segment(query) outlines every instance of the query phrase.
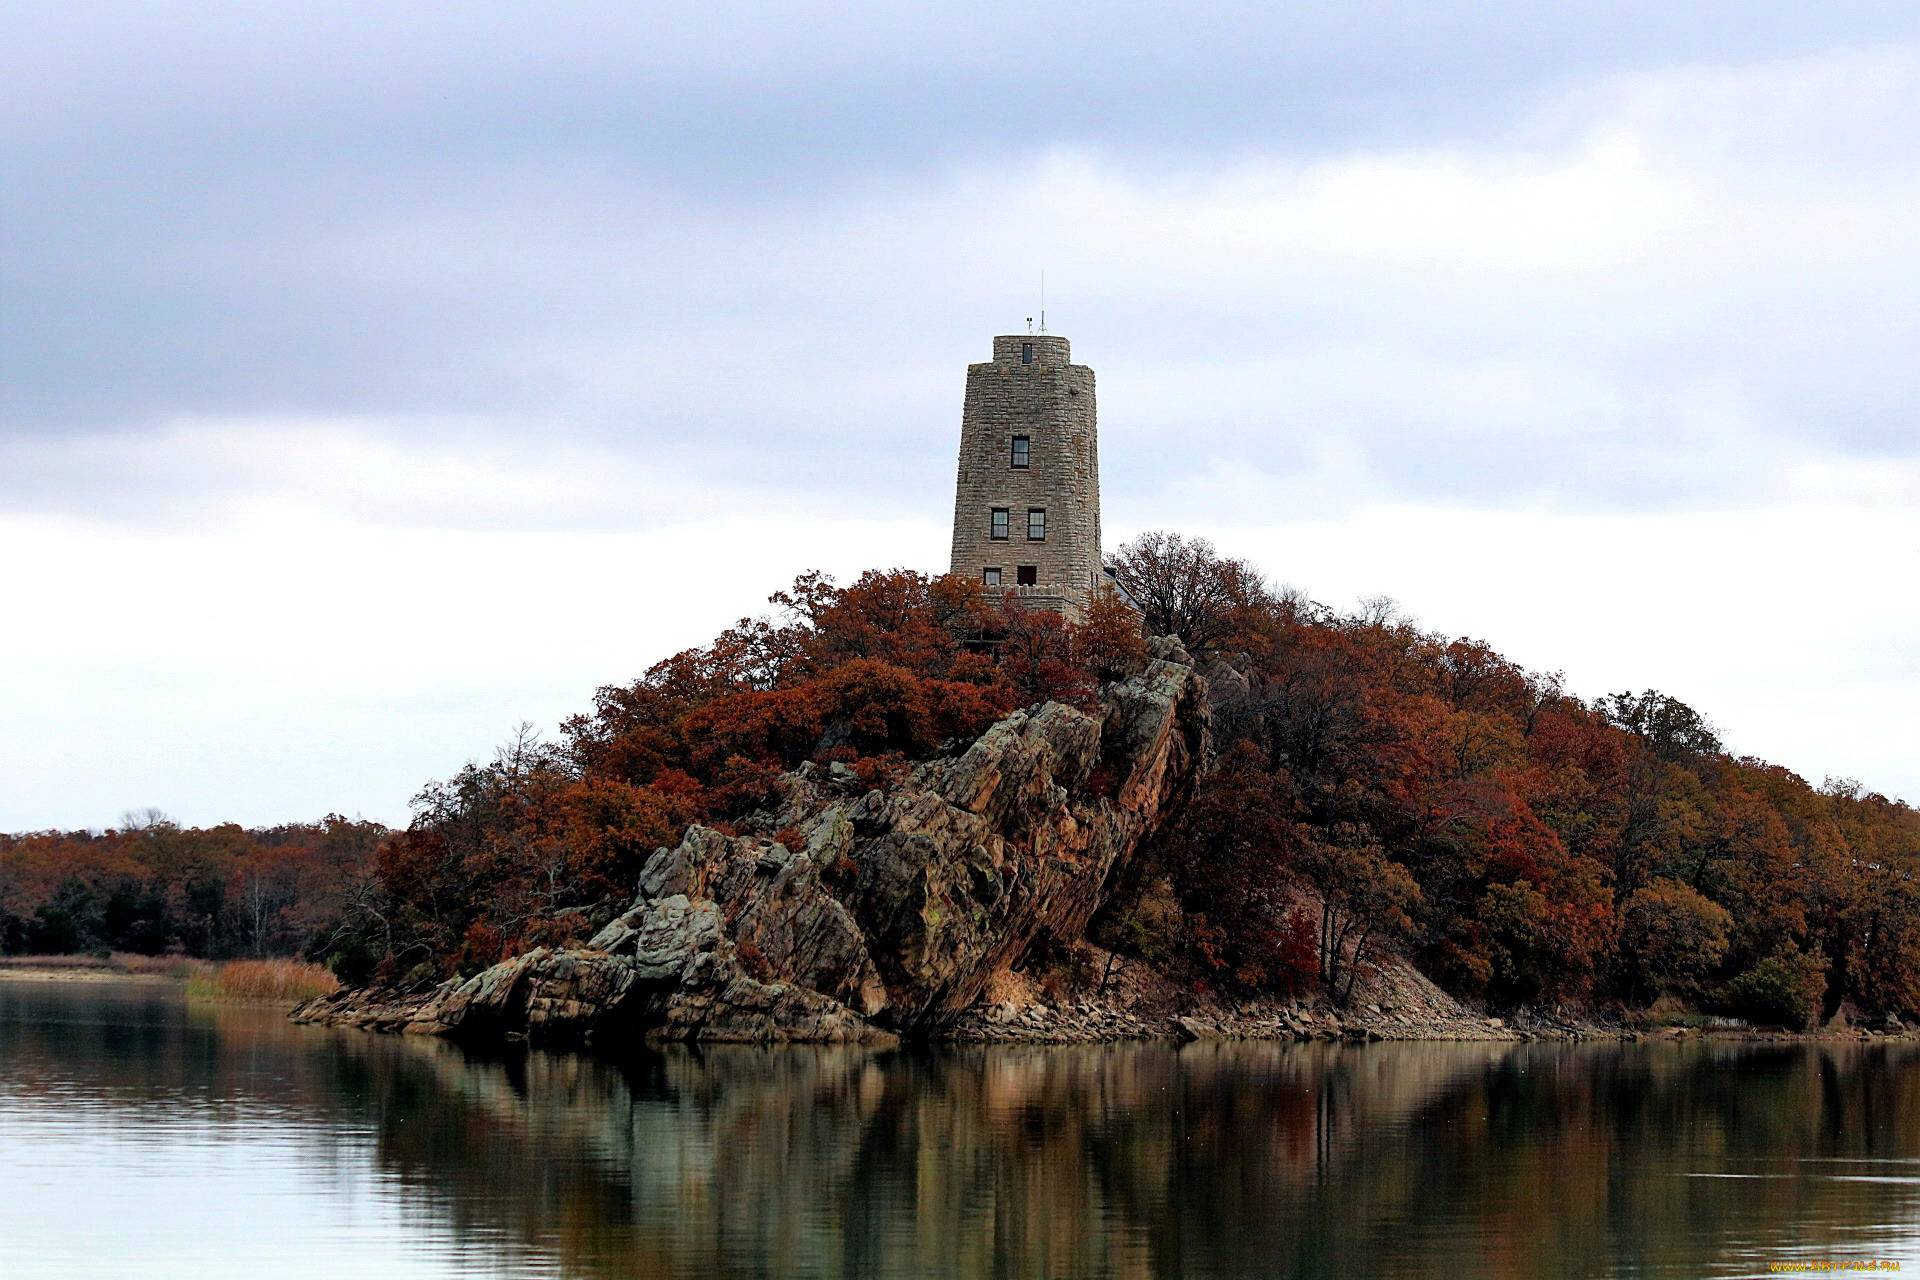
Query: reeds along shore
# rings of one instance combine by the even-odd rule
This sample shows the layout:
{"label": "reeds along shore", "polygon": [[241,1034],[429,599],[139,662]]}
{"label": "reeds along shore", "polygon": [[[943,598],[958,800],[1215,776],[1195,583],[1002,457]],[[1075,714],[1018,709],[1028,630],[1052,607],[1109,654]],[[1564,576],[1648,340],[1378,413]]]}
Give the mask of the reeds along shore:
{"label": "reeds along shore", "polygon": [[339,984],[332,974],[321,966],[294,959],[233,960],[187,980],[189,995],[198,998],[254,1001],[293,1004],[338,991]]}

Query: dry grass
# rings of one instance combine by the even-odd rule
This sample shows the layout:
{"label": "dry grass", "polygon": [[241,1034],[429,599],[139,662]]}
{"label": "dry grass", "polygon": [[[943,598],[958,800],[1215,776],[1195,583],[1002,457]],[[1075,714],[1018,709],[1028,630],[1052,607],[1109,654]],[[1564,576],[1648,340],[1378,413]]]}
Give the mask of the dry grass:
{"label": "dry grass", "polygon": [[210,961],[177,955],[145,956],[132,954],[116,953],[114,959],[127,973],[141,975],[154,975],[181,980],[188,980],[209,975],[218,967]]}
{"label": "dry grass", "polygon": [[89,955],[21,955],[0,957],[0,968],[12,968],[45,970],[62,969],[85,970],[116,970],[122,967],[110,959]]}
{"label": "dry grass", "polygon": [[290,959],[232,961],[210,972],[189,976],[188,995],[203,999],[242,1000],[291,1004],[338,991],[339,983],[329,971],[318,965]]}

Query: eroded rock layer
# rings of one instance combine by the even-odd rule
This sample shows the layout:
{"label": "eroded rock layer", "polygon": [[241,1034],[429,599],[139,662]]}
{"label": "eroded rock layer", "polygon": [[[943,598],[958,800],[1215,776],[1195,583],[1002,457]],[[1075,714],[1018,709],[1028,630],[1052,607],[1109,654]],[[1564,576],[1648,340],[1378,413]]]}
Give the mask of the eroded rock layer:
{"label": "eroded rock layer", "polygon": [[1109,877],[1191,785],[1206,746],[1205,684],[1176,643],[1160,640],[1144,673],[1105,689],[1099,715],[1049,702],[996,723],[961,754],[920,764],[905,782],[885,789],[868,789],[845,767],[806,765],[786,777],[780,809],[756,816],[751,834],[730,836],[700,825],[647,862],[634,904],[581,948],[537,950],[432,992],[407,996],[349,990],[297,1010],[296,1020],[431,1034],[511,1035],[578,1041],[633,1035],[707,1041],[857,1041],[938,1030],[975,1003],[991,976],[1043,942],[1076,940],[1099,907]]}

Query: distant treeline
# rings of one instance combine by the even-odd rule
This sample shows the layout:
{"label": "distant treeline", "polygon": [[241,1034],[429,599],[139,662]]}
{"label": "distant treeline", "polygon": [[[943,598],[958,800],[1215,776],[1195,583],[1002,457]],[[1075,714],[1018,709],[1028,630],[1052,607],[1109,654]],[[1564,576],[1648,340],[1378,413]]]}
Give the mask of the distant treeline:
{"label": "distant treeline", "polygon": [[249,829],[230,824],[204,829],[183,828],[156,812],[129,816],[114,830],[0,835],[0,954],[58,954],[117,951],[151,956],[170,952],[208,958],[286,956],[305,951],[324,953],[353,906],[372,891],[373,852],[390,833],[382,824],[330,816],[318,822]]}
{"label": "distant treeline", "polygon": [[903,571],[869,572],[845,588],[812,574],[775,596],[776,617],[744,620],[708,645],[669,657],[633,684],[607,687],[549,743],[524,732],[494,758],[425,788],[405,832],[340,820],[261,831],[182,831],[162,822],[120,832],[0,837],[0,950],[175,949],[210,955],[305,950],[347,979],[421,983],[483,967],[534,946],[583,940],[629,899],[645,857],[696,821],[724,827],[776,798],[782,773],[807,760],[840,765],[885,788],[916,760],[961,747],[1007,711],[1051,698],[1094,709],[1099,686],[1145,663],[1145,635],[1177,635],[1215,689],[1214,764],[1193,801],[1130,867],[1093,929],[1094,941],[1202,987],[1227,992],[1324,990],[1339,1000],[1384,946],[1407,954],[1450,991],[1489,1005],[1678,1006],[1798,1027],[1850,1003],[1868,1015],[1920,1012],[1920,813],[1844,780],[1815,787],[1786,769],[1727,753],[1709,725],[1685,703],[1651,690],[1584,701],[1478,642],[1423,632],[1383,602],[1346,614],[1269,586],[1251,566],[1174,535],[1148,534],[1121,549],[1109,566],[1134,605],[1104,591],[1082,624],[988,599],[975,582]]}

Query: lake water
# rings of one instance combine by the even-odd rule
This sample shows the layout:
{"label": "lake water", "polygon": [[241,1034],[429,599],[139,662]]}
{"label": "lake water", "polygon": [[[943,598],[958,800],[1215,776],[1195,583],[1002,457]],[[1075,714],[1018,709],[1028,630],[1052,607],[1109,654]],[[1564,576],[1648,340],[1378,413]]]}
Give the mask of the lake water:
{"label": "lake water", "polygon": [[0,982],[0,1275],[12,1280],[166,1277],[899,1277],[1747,1276],[1787,1260],[1920,1262],[1920,1047],[1904,1045],[1143,1045],[876,1053],[839,1048],[681,1050],[608,1061],[535,1052],[475,1054],[441,1042],[295,1027],[270,1011],[189,1004],[168,985]]}

